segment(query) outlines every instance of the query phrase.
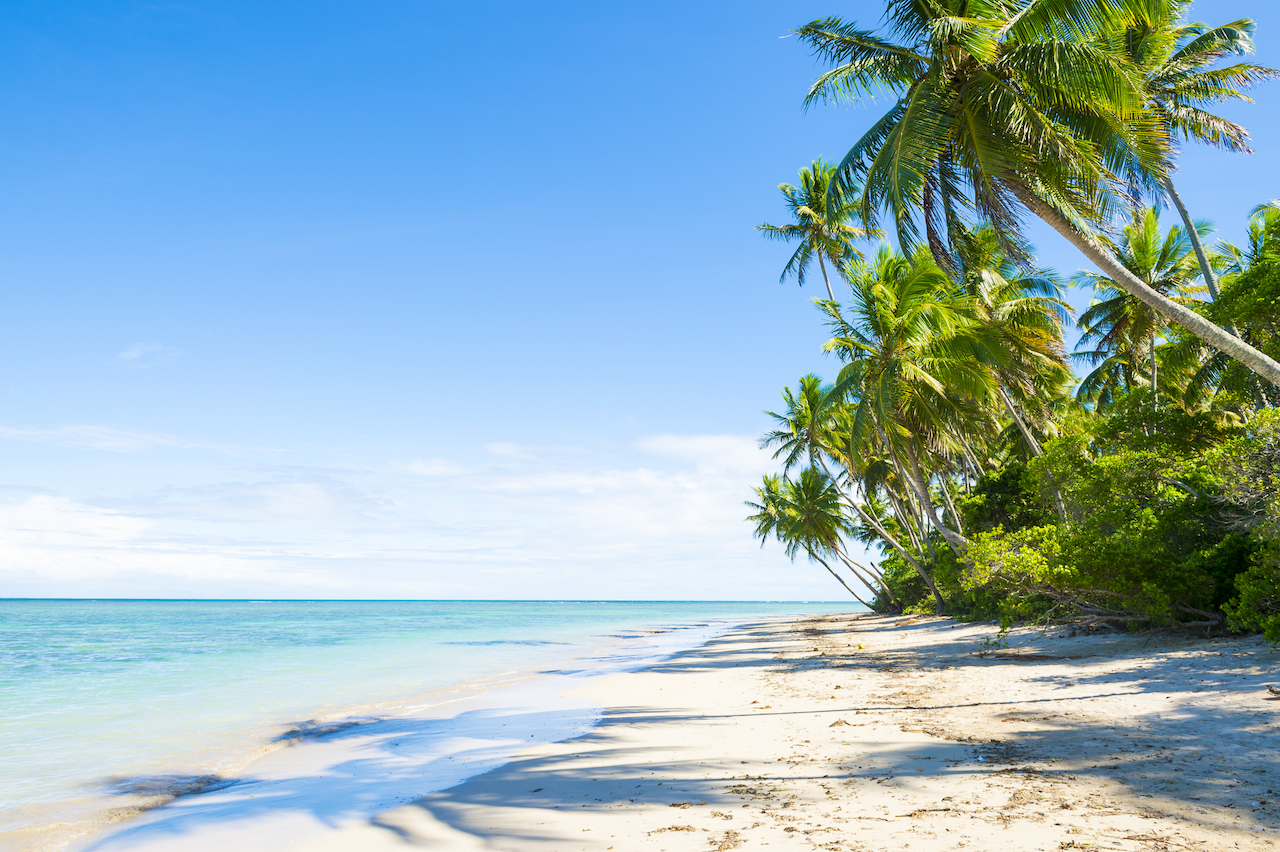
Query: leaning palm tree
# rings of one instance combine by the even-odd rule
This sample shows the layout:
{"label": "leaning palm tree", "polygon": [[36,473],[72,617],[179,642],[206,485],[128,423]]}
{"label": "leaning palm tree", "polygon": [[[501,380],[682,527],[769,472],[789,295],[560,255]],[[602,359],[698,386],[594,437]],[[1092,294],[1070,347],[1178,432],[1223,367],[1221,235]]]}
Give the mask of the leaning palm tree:
{"label": "leaning palm tree", "polygon": [[842,509],[842,499],[838,490],[823,472],[813,467],[807,467],[801,471],[798,477],[785,480],[783,493],[786,499],[783,528],[785,540],[800,542],[811,554],[828,553],[840,560],[863,585],[870,589],[878,588],[881,600],[890,608],[901,609],[901,605],[892,590],[878,573],[856,561],[848,555],[844,539],[851,536],[852,528]]}
{"label": "leaning palm tree", "polygon": [[869,609],[870,605],[850,587],[822,556],[832,548],[828,542],[838,537],[845,527],[842,517],[829,494],[823,494],[822,489],[802,488],[798,501],[794,483],[777,475],[764,475],[761,487],[755,489],[758,502],[748,501],[744,504],[755,511],[746,519],[754,524],[754,535],[761,540],[762,547],[771,535],[783,544],[785,553],[793,562],[800,551],[804,550],[810,559],[819,563],[857,600]]}
{"label": "leaning palm tree", "polygon": [[[775,427],[761,438],[761,447],[775,447],[774,458],[783,460],[784,470],[788,471],[804,463],[821,467],[839,496],[864,526],[873,531],[884,545],[896,553],[921,576],[927,585],[934,589],[933,581],[918,557],[904,543],[887,522],[874,511],[874,503],[861,499],[844,486],[856,480],[849,472],[856,467],[850,455],[839,450],[845,441],[841,407],[833,398],[828,387],[815,375],[803,376],[795,393],[788,386],[783,392],[786,409],[783,413],[766,412],[775,422]],[[831,468],[843,469],[843,477]],[[940,608],[942,599],[934,592]]]}
{"label": "leaning palm tree", "polygon": [[[1063,345],[1063,327],[1070,313],[1061,279],[1052,270],[1023,270],[1003,248],[1000,236],[987,224],[962,237],[957,254],[957,279],[972,300],[979,320],[997,337],[1008,362],[993,366],[998,380],[996,394],[1033,457],[1044,453],[1023,412],[1046,408],[1043,404],[1070,376]],[[1019,249],[1031,253],[1028,245]]]}
{"label": "leaning palm tree", "polygon": [[[1233,152],[1252,153],[1247,129],[1208,111],[1206,106],[1227,101],[1253,102],[1243,91],[1280,74],[1274,69],[1243,62],[1224,67],[1214,67],[1225,55],[1243,56],[1253,53],[1252,37],[1256,23],[1248,17],[1214,28],[1181,20],[1191,4],[1189,0],[1130,0],[1130,7],[1136,14],[1116,27],[1109,39],[1138,69],[1144,79],[1148,107],[1164,122],[1174,140],[1196,141]],[[1138,180],[1154,176],[1180,215],[1212,301],[1219,297],[1218,278],[1190,215],[1168,172],[1152,176],[1138,175]]]}
{"label": "leaning palm tree", "polygon": [[960,532],[941,521],[933,502],[926,462],[930,456],[959,452],[956,434],[972,427],[963,400],[991,400],[997,384],[989,364],[1002,362],[998,338],[974,316],[973,300],[960,291],[924,251],[908,257],[883,247],[875,258],[849,278],[854,300],[848,314],[835,302],[821,304],[834,334],[824,347],[846,362],[830,395],[847,402],[851,411],[842,453],[859,456],[866,446],[879,442],[932,526],[960,556],[969,542]]}
{"label": "leaning palm tree", "polygon": [[882,210],[888,213],[903,247],[925,239],[940,262],[953,253],[954,238],[975,214],[1007,235],[1019,234],[1021,208],[1035,214],[1072,243],[1121,288],[1271,382],[1280,384],[1280,364],[1194,311],[1158,293],[1124,268],[1096,234],[1125,199],[1126,177],[1137,163],[1149,175],[1167,175],[1171,169],[1172,142],[1168,123],[1150,107],[1145,81],[1136,65],[1105,43],[1117,17],[1133,14],[1124,5],[1108,0],[893,0],[887,10],[886,36],[831,17],[799,27],[800,38],[835,67],[820,76],[809,92],[807,104],[889,90],[898,100],[851,148],[837,168],[831,191],[844,194],[862,182],[862,220],[873,227]]}
{"label": "leaning palm tree", "polygon": [[[1079,390],[1082,397],[1113,399],[1116,389],[1110,384],[1117,378],[1132,386],[1137,365],[1146,359],[1150,366],[1145,378],[1152,391],[1153,406],[1158,405],[1159,376],[1158,341],[1168,332],[1163,316],[1119,287],[1113,279],[1083,271],[1075,277],[1078,282],[1092,287],[1098,296],[1080,317],[1081,344],[1094,347],[1080,354],[1080,358],[1099,368],[1084,379]],[[1205,289],[1194,283],[1200,272],[1187,232],[1177,225],[1162,233],[1157,210],[1149,207],[1135,212],[1132,223],[1124,228],[1121,240],[1107,245],[1128,271],[1152,289],[1181,304],[1188,305]]]}
{"label": "leaning palm tree", "polygon": [[828,262],[835,270],[844,260],[861,256],[854,244],[858,240],[873,236],[873,232],[855,226],[852,221],[858,207],[854,196],[832,192],[831,180],[836,168],[819,159],[799,172],[800,187],[784,184],[778,187],[795,222],[780,226],[762,224],[756,227],[769,239],[800,243],[783,270],[780,280],[784,281],[792,275],[802,287],[812,262],[816,259],[830,299],[836,299],[827,270]]}

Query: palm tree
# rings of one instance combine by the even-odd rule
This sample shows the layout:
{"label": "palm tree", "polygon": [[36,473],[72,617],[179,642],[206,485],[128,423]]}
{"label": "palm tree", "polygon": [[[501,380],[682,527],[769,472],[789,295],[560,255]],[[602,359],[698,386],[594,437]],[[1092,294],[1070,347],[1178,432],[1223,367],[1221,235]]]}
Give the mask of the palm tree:
{"label": "palm tree", "polygon": [[1223,275],[1239,274],[1259,262],[1280,255],[1280,246],[1277,239],[1280,234],[1280,200],[1272,200],[1256,206],[1250,213],[1245,247],[1241,248],[1228,241],[1220,241],[1215,247],[1214,260],[1221,266]]}
{"label": "palm tree", "polygon": [[[1168,330],[1162,316],[1118,286],[1115,280],[1083,271],[1075,280],[1091,286],[1099,296],[1081,316],[1081,344],[1095,347],[1080,354],[1079,358],[1099,367],[1083,380],[1079,392],[1082,398],[1113,399],[1117,379],[1132,387],[1137,366],[1146,355],[1149,360],[1148,383],[1152,391],[1153,407],[1157,405],[1159,365],[1156,343]],[[1135,212],[1132,224],[1126,226],[1118,243],[1108,243],[1108,247],[1130,273],[1161,294],[1182,304],[1188,304],[1205,288],[1194,285],[1199,270],[1187,232],[1177,225],[1162,234],[1157,211],[1149,207]]]}
{"label": "palm tree", "polygon": [[[1011,0],[979,3],[972,0],[933,0],[925,2],[892,2],[886,13],[889,35],[902,43],[834,17],[805,24],[797,32],[816,54],[836,66],[819,77],[809,92],[807,103],[888,90],[900,99],[856,142],[836,169],[831,192],[847,194],[862,180],[862,220],[872,227],[880,210],[888,211],[903,247],[919,242],[921,220],[929,247],[942,262],[972,214],[991,223],[1003,237],[1020,233],[1019,207],[1031,211],[1071,242],[1119,287],[1273,383],[1280,384],[1280,364],[1187,307],[1159,294],[1123,267],[1096,234],[1123,198],[1126,174],[1136,167],[1152,175],[1167,175],[1171,166],[1171,127],[1150,105],[1141,71],[1105,41],[1117,18],[1133,14],[1109,0]],[[1006,246],[1020,260],[1015,239]]]}
{"label": "palm tree", "polygon": [[[957,257],[957,277],[967,294],[972,297],[979,320],[999,339],[1001,349],[1009,359],[1006,365],[993,365],[998,381],[997,396],[1033,456],[1043,455],[1043,449],[1020,410],[1042,409],[1054,390],[1072,377],[1064,353],[1063,328],[1070,312],[1062,283],[1056,274],[1048,270],[1023,271],[1003,248],[1001,238],[991,226],[984,225],[973,230],[961,240]],[[1030,246],[1021,246],[1019,251],[1030,254]]]}
{"label": "palm tree", "polygon": [[765,475],[761,486],[755,489],[759,502],[746,501],[746,505],[756,511],[746,519],[755,524],[754,535],[764,544],[771,534],[783,544],[785,553],[793,562],[800,550],[804,550],[811,560],[819,562],[856,599],[870,610],[871,606],[855,592],[822,556],[832,549],[832,542],[836,541],[847,526],[838,508],[838,498],[833,491],[803,474],[800,489],[791,481],[775,475]]}
{"label": "palm tree", "polygon": [[784,268],[780,282],[793,275],[802,287],[812,262],[816,258],[830,299],[836,299],[826,267],[828,261],[836,268],[844,259],[861,256],[853,242],[875,234],[854,226],[851,221],[858,207],[854,197],[832,192],[831,180],[836,168],[819,159],[799,171],[800,187],[784,184],[778,186],[795,223],[781,226],[762,224],[757,227],[767,238],[800,244]]}
{"label": "palm tree", "polygon": [[[1143,0],[1130,6],[1141,13],[1114,32],[1111,39],[1139,70],[1145,81],[1148,107],[1166,124],[1171,137],[1197,141],[1233,152],[1252,153],[1246,128],[1206,111],[1205,105],[1228,101],[1253,101],[1242,91],[1278,75],[1276,70],[1248,63],[1238,63],[1222,68],[1212,67],[1226,55],[1251,55],[1255,22],[1247,17],[1215,28],[1180,20],[1191,4],[1190,0]],[[1212,301],[1219,297],[1218,279],[1194,223],[1168,172],[1156,177],[1180,215]]]}
{"label": "palm tree", "polygon": [[850,319],[834,301],[821,304],[835,335],[824,347],[846,362],[830,396],[848,402],[850,413],[844,453],[854,457],[879,440],[926,517],[959,556],[969,542],[960,532],[943,523],[936,512],[923,462],[930,454],[949,454],[959,449],[955,434],[969,428],[962,400],[990,400],[998,384],[987,365],[999,359],[998,341],[973,315],[973,300],[963,294],[924,251],[908,258],[883,246],[873,261],[849,276],[853,295]]}
{"label": "palm tree", "polygon": [[797,392],[785,387],[782,395],[787,406],[783,413],[765,412],[776,422],[776,428],[766,433],[760,440],[761,447],[776,447],[774,458],[783,458],[784,470],[788,471],[804,462],[817,463],[848,508],[891,549],[916,570],[932,589],[934,583],[925,568],[879,516],[871,511],[873,507],[858,499],[842,486],[840,479],[832,472],[829,461],[840,465],[851,457],[841,454],[837,448],[843,441],[839,421],[842,412],[818,377],[811,374],[801,378]]}

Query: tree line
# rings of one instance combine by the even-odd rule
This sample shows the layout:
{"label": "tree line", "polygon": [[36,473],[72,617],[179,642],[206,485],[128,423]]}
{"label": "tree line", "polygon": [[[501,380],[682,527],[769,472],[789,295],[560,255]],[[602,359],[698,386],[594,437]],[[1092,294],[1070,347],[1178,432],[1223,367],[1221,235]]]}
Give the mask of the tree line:
{"label": "tree line", "polygon": [[[889,94],[893,103],[837,164],[816,160],[780,189],[792,221],[758,228],[766,237],[796,244],[781,279],[821,276],[827,298],[816,300],[830,333],[825,348],[842,365],[832,382],[810,374],[782,392],[784,404],[762,442],[782,463],[782,473],[765,476],[749,506],[755,534],[822,565],[865,605],[881,611],[929,610],[982,618],[1069,618],[1089,624],[1255,628],[1280,641],[1280,202],[1265,202],[1250,214],[1246,244],[1206,243],[1213,229],[1191,216],[1175,185],[1178,152],[1188,141],[1250,154],[1248,130],[1212,111],[1279,73],[1248,61],[1255,22],[1246,18],[1215,27],[1186,20],[1187,0],[890,0],[879,31],[832,17],[797,28],[800,39],[829,67],[810,88],[805,104],[841,102]],[[1022,230],[1035,215],[1072,243],[1097,270],[1067,278],[1039,266]],[[1067,284],[1092,288],[1094,299],[1079,316],[1076,351],[1066,352]],[[866,545],[880,552],[877,561],[858,560]]]}

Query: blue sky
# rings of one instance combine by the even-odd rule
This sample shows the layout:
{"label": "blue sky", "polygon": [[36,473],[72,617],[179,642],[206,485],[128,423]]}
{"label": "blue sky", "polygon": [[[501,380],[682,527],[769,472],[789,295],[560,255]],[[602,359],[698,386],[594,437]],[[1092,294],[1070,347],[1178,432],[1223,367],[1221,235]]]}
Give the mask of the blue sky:
{"label": "blue sky", "polygon": [[[778,3],[254,3],[9,3],[0,25],[0,219],[5,308],[0,314],[0,595],[401,597],[836,598],[826,573],[751,542],[741,502],[768,461],[752,447],[782,386],[809,370],[830,371],[810,290],[776,283],[787,250],[759,239],[753,226],[783,217],[776,186],[815,156],[839,157],[882,106],[802,113],[799,102],[817,67],[787,31],[832,12],[874,22],[878,4]],[[1254,130],[1255,158],[1189,149],[1178,181],[1192,211],[1238,239],[1247,209],[1274,194],[1280,126],[1274,85],[1252,106],[1227,109]],[[1213,22],[1258,17],[1258,61],[1280,67],[1280,15],[1260,3],[1200,2],[1195,16]],[[1032,227],[1042,258],[1068,273],[1083,264],[1068,245]]]}

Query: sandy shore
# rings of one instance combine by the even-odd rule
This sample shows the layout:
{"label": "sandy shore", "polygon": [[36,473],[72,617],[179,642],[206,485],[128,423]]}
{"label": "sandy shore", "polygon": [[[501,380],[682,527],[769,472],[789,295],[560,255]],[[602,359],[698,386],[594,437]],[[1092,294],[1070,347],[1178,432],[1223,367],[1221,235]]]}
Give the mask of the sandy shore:
{"label": "sandy shore", "polygon": [[[644,670],[596,677],[570,690],[565,707],[603,707],[598,725],[566,740],[539,744],[455,786],[382,809],[371,819],[332,821],[323,831],[290,837],[286,823],[261,823],[272,848],[316,852],[404,850],[676,850],[783,849],[867,850],[1280,849],[1280,701],[1268,699],[1263,684],[1280,681],[1280,651],[1258,639],[1196,639],[1013,631],[1006,649],[990,647],[991,625],[960,625],[946,619],[825,616],[798,621],[765,622],[729,633]],[[146,849],[194,849],[191,838],[177,834],[145,844]]]}

